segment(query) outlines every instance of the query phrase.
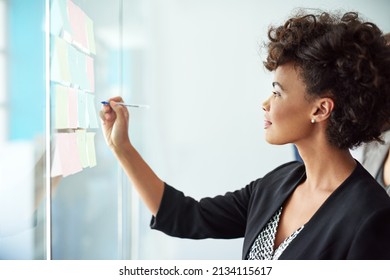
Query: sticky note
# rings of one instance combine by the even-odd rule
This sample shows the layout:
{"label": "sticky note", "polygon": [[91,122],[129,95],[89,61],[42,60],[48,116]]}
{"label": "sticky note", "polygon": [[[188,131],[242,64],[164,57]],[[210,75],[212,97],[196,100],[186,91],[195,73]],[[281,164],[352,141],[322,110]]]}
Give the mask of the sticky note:
{"label": "sticky note", "polygon": [[62,39],[58,37],[52,36],[50,41],[51,49],[51,56],[50,75],[50,79],[54,81],[65,83],[69,83],[71,79],[70,77],[69,62],[69,51],[68,49],[69,45]]}
{"label": "sticky note", "polygon": [[86,25],[87,38],[88,44],[88,49],[90,53],[95,54],[96,54],[96,49],[94,35],[94,25],[92,20],[87,16],[85,21]]}
{"label": "sticky note", "polygon": [[59,2],[59,0],[53,0],[50,7],[50,32],[51,34],[56,36],[60,36],[63,26],[63,21],[61,8]]}
{"label": "sticky note", "polygon": [[57,129],[64,129],[69,128],[69,101],[68,88],[60,85],[56,85],[53,87],[54,103],[54,127]]}
{"label": "sticky note", "polygon": [[52,35],[59,36],[63,35],[65,33],[70,33],[71,30],[68,17],[67,10],[67,4],[65,0],[52,0],[52,2],[50,6],[50,32]]}
{"label": "sticky note", "polygon": [[87,81],[88,81],[86,89],[91,92],[94,92],[95,90],[95,85],[94,87],[95,82],[94,71],[94,61],[92,57],[88,56],[86,56],[86,67]]}
{"label": "sticky note", "polygon": [[71,31],[72,38],[72,42],[77,45],[83,48],[87,49],[88,47],[88,43],[86,27],[86,16],[83,10],[78,6],[71,1],[70,0],[66,3],[68,3],[68,12],[69,20],[72,32]]}
{"label": "sticky note", "polygon": [[93,132],[87,132],[86,137],[87,154],[88,156],[89,167],[93,167],[96,166],[96,156],[95,145],[94,141],[95,133]]}
{"label": "sticky note", "polygon": [[79,153],[77,145],[77,138],[75,133],[64,133],[62,134],[66,135],[66,140],[68,145],[68,149],[61,149],[60,152],[64,152],[61,154],[61,158],[65,160],[68,164],[65,169],[63,165],[63,169],[64,175],[65,176],[79,172],[82,170]]}
{"label": "sticky note", "polygon": [[87,118],[87,100],[86,93],[80,90],[77,91],[78,99],[78,127],[81,128],[86,128],[88,127]]}
{"label": "sticky note", "polygon": [[87,148],[87,135],[86,130],[82,129],[78,129],[77,131],[76,129],[77,144],[79,152],[80,159],[81,165],[84,168],[89,167],[89,162]]}
{"label": "sticky note", "polygon": [[57,154],[58,152],[57,158],[58,157],[59,163],[55,165],[61,169],[55,173],[54,173],[52,168],[52,174],[60,175],[61,173],[65,177],[75,173],[80,172],[82,168],[80,160],[79,151],[77,145],[77,138],[75,133],[55,133],[55,149],[58,149]]}
{"label": "sticky note", "polygon": [[51,156],[51,164],[52,162],[51,171],[51,177],[54,177],[62,175],[62,168],[60,156],[60,148],[56,148],[60,146],[59,145],[58,141],[57,136],[55,133],[53,137],[54,139],[53,144],[54,142],[54,147],[53,152]]}
{"label": "sticky note", "polygon": [[89,84],[87,76],[87,64],[86,55],[82,52],[78,50],[74,47],[73,46],[69,46],[69,65],[71,80],[71,82],[74,87],[79,88],[84,90],[88,88],[88,84]]}
{"label": "sticky note", "polygon": [[85,93],[87,101],[87,119],[88,127],[91,128],[99,128],[97,115],[95,104],[95,97],[94,95],[89,93]]}
{"label": "sticky note", "polygon": [[71,78],[71,82],[73,87],[79,87],[79,80],[80,80],[79,76],[80,70],[78,51],[74,47],[70,46],[69,49],[69,69]]}
{"label": "sticky note", "polygon": [[78,98],[77,89],[72,88],[68,88],[67,90],[68,96],[68,127],[71,128],[77,128],[78,126]]}
{"label": "sticky note", "polygon": [[81,52],[77,52],[77,61],[78,65],[77,72],[77,82],[81,89],[85,90],[89,88],[88,84],[87,71],[87,55]]}

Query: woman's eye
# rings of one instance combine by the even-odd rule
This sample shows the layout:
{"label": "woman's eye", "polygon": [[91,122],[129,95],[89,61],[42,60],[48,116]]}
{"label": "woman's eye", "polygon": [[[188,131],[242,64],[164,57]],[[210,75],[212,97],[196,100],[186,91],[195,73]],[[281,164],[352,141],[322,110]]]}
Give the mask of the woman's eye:
{"label": "woman's eye", "polygon": [[280,95],[280,93],[275,91],[272,92],[272,93],[274,97],[279,97]]}

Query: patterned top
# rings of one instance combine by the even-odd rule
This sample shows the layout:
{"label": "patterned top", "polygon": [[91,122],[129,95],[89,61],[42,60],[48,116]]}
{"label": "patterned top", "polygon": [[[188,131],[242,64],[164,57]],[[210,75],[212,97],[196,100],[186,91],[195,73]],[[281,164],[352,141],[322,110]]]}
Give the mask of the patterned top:
{"label": "patterned top", "polygon": [[278,225],[282,211],[282,206],[274,215],[260,233],[254,242],[248,254],[247,259],[250,260],[277,260],[283,252],[291,242],[299,233],[303,229],[303,225],[299,228],[287,238],[273,251],[274,246],[275,238]]}

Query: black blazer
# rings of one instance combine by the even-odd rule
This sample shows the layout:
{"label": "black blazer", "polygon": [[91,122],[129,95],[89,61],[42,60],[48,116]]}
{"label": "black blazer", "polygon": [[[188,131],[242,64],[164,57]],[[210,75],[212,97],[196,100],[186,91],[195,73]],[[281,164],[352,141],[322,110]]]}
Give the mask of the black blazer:
{"label": "black blazer", "polygon": [[[199,202],[166,184],[160,208],[156,216],[152,218],[151,227],[172,236],[195,239],[210,238],[220,238],[224,239],[244,237],[242,258],[245,259],[256,237],[273,215],[282,205],[300,182],[306,178],[305,167],[301,162],[291,162],[277,168],[260,179],[252,182],[242,189],[212,198],[203,198]],[[279,259],[390,259],[390,199],[384,190],[375,180],[358,162],[355,170],[330,196],[307,223],[303,229],[289,245],[281,255]]]}

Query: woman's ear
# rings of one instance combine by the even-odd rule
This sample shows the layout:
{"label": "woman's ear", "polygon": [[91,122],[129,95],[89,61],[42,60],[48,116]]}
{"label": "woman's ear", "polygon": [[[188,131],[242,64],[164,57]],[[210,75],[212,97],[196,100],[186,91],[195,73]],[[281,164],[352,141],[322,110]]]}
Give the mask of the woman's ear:
{"label": "woman's ear", "polygon": [[312,121],[314,118],[315,122],[320,122],[325,120],[329,118],[334,108],[334,100],[328,97],[323,97],[325,98],[320,98],[316,101],[315,102],[315,106],[313,110],[312,117]]}

